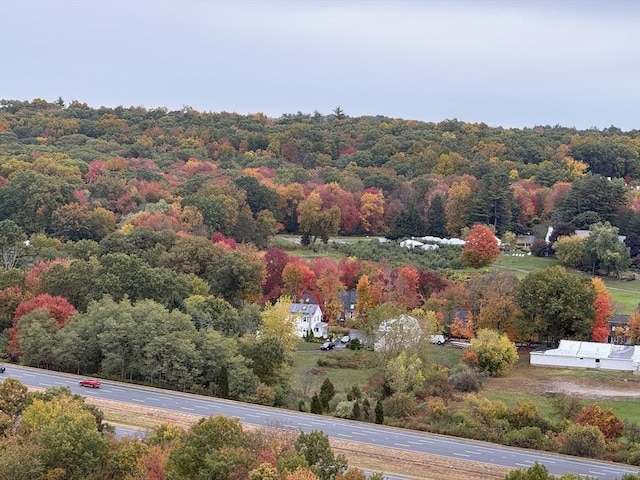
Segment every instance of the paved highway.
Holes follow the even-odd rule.
[[[595,477],[601,480],[618,480],[626,473],[640,473],[635,467],[510,447],[388,427],[261,406],[126,384],[117,382],[104,381],[100,389],[79,387],[78,381],[81,377],[32,368],[7,365],[7,373],[0,374],[0,378],[13,376],[29,387],[46,388],[56,386],[69,386],[72,392],[95,398],[118,401],[204,416],[222,414],[226,416],[238,418],[241,422],[254,425],[282,427],[305,431],[320,430],[333,438],[458,459],[477,461],[512,468],[528,468],[536,462],[543,463],[552,474],[576,473],[585,476]]]

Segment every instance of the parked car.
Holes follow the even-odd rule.
[[[4,365],[0,365],[0,373],[4,373],[6,370],[5,366]]]
[[[342,337],[340,341],[344,344],[348,343],[351,339],[352,338],[348,335],[346,335]]]
[[[83,387],[100,388],[100,381],[97,379],[83,379],[78,383]]]
[[[328,341],[322,344],[320,348],[322,350],[330,350],[334,348],[335,346],[334,342]]]
[[[445,343],[445,339],[444,335],[431,335],[430,338],[431,343],[433,344],[442,345]]]

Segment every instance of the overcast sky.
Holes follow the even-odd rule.
[[[377,115],[435,122],[451,118],[508,127],[528,127],[558,124],[581,129],[614,125],[625,130],[640,129],[640,0],[364,1],[88,0],[0,0],[0,99],[78,100],[93,107],[138,106],[175,110],[187,105],[201,111],[250,113],[261,112],[274,118],[286,113],[329,113],[339,105],[348,116]]]

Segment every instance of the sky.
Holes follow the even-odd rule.
[[[450,119],[514,128],[559,125],[581,129],[615,126],[624,130],[640,129],[640,0],[427,0],[401,1],[344,0],[340,1],[209,0],[0,0],[0,100],[76,100],[94,107],[138,106],[178,110],[186,106],[200,111],[250,113],[261,112],[272,118],[296,112],[330,114],[338,106],[350,117],[373,115],[434,122]]]

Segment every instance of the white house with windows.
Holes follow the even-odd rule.
[[[323,314],[319,305],[311,303],[293,303],[290,308],[290,316],[295,316],[298,335],[302,338],[306,336],[310,333],[315,337],[320,338],[324,338],[328,337],[328,323],[322,321]]]

